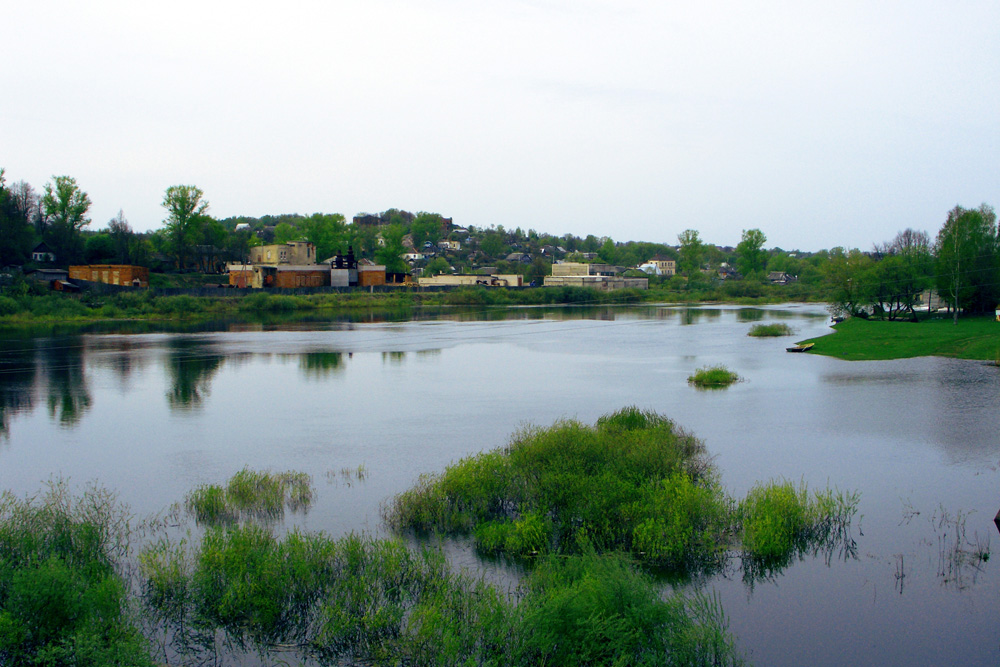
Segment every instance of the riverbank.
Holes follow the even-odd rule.
[[[722,302],[746,305],[763,305],[797,300],[794,295],[771,291],[753,296],[729,294],[726,290],[698,291],[639,290],[629,289],[608,292],[590,288],[568,287],[542,287],[511,290],[479,287],[440,291],[426,291],[402,287],[397,290],[381,292],[354,291],[307,294],[289,294],[259,291],[248,295],[224,293],[218,296],[158,295],[148,290],[123,291],[116,294],[83,293],[79,294],[54,293],[13,295],[0,295],[0,326],[13,326],[135,320],[146,321],[198,321],[222,317],[280,315],[309,317],[353,310],[393,310],[449,306],[480,307],[586,305],[620,305],[661,302],[682,303]]]
[[[831,356],[850,361],[903,359],[924,356],[938,356],[987,361],[1000,361],[1000,325],[992,316],[960,317],[957,325],[949,318],[932,318],[915,323],[868,320],[851,318],[834,326],[835,332],[821,337],[806,340],[801,343],[815,343],[810,353]]]

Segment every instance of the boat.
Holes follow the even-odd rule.
[[[814,343],[807,343],[803,344],[798,344],[794,346],[785,349],[789,352],[806,352],[814,346]]]

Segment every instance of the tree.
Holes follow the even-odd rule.
[[[908,229],[898,233],[892,241],[876,245],[873,255],[875,260],[865,277],[873,313],[891,320],[897,319],[900,315],[907,314],[912,320],[916,319],[915,306],[919,301],[920,295],[930,284],[931,259],[928,234]]]
[[[133,261],[134,248],[136,241],[135,236],[127,220],[124,216],[123,211],[119,210],[117,216],[108,222],[108,232],[113,244],[116,262],[120,264],[131,264]]]
[[[831,250],[829,260],[824,267],[825,277],[832,309],[836,314],[861,315],[866,313],[865,308],[870,302],[868,280],[868,272],[872,264],[872,259],[857,249],[853,249],[848,252],[843,248],[838,247]]]
[[[202,201],[203,191],[192,185],[176,185],[167,188],[162,204],[167,210],[167,217],[164,222],[170,251],[175,255],[178,269],[184,269],[192,245],[196,244],[200,231],[200,227],[204,221],[203,217],[209,206],[208,201]]]
[[[616,259],[616,246],[611,238],[607,238],[598,250],[598,257],[604,262],[610,264],[614,263]]]
[[[46,240],[55,254],[57,262],[66,265],[78,262],[83,257],[84,247],[81,230],[92,221],[86,216],[91,204],[89,196],[80,189],[75,179],[69,176],[53,176],[53,180],[45,185],[41,202],[46,222]]]
[[[384,240],[384,245],[378,248],[375,254],[377,262],[386,266],[386,273],[405,273],[408,267],[402,257],[406,251],[402,243],[405,229],[400,225],[394,224],[384,228],[382,235]]]
[[[508,248],[502,234],[498,231],[491,230],[485,233],[480,244],[481,251],[488,257],[492,259],[501,258],[505,255]]]
[[[697,231],[691,229],[687,229],[678,235],[678,240],[680,245],[679,252],[679,260],[678,264],[679,272],[690,278],[692,274],[696,274],[700,269],[702,256],[704,252],[704,246]]]
[[[441,215],[435,213],[419,212],[410,227],[410,231],[414,247],[418,249],[423,247],[424,243],[429,241],[434,242],[438,240],[444,231],[443,221]]]
[[[447,260],[442,257],[434,257],[424,268],[423,275],[429,276],[433,276],[445,273],[451,273],[451,267]]]
[[[274,242],[278,244],[283,244],[300,239],[302,235],[296,227],[287,222],[283,221],[276,226],[274,232]]]
[[[318,260],[326,259],[346,249],[346,244],[347,229],[344,216],[340,214],[317,214],[312,215],[300,224],[300,228],[303,232],[307,240],[315,245]]]
[[[946,299],[953,310],[955,324],[960,309],[970,312],[982,312],[992,309],[997,301],[1000,277],[996,215],[992,207],[982,203],[979,209],[967,209],[957,206],[948,213],[947,220],[938,234],[934,248],[936,259],[937,287],[942,297]]]
[[[29,219],[26,211],[22,211],[15,192],[5,186],[4,170],[0,167],[0,266],[23,263],[28,257],[32,240],[32,232]]]
[[[766,237],[760,229],[751,229],[743,230],[741,240],[736,248],[737,260],[737,268],[742,275],[746,277],[762,278],[766,270],[767,262],[767,254],[763,247],[766,241]]]

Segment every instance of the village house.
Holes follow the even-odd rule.
[[[443,274],[438,276],[418,278],[418,283],[421,287],[428,286],[474,286],[478,285],[494,287],[523,287],[523,276],[516,274],[482,275],[453,275]]]
[[[676,274],[676,264],[675,260],[667,258],[658,254],[636,268],[650,274],[658,276],[664,276],[668,277]]]

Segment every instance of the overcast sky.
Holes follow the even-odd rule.
[[[950,207],[1000,203],[1000,1],[708,1],[693,3],[622,0],[398,0],[95,2],[33,0],[5,3],[0,28],[6,63],[0,71],[0,161],[9,182],[26,180],[39,190],[54,175],[72,175],[93,200],[91,229],[103,228],[120,208],[138,231],[162,227],[162,193],[173,184],[202,187],[214,216],[378,212],[391,207],[440,213],[462,224],[673,243],[684,228],[698,229],[706,242],[735,246],[743,229],[761,228],[773,248],[816,250],[840,245],[867,248],[909,226],[936,234]]]

